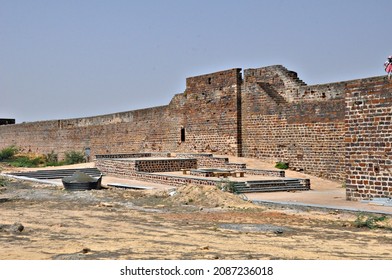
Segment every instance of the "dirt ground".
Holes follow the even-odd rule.
[[[199,187],[191,186],[179,188],[175,191],[169,190],[158,190],[140,191],[110,188],[90,191],[69,192],[60,187],[8,179],[4,186],[0,188],[0,259],[7,260],[22,259],[26,260],[39,259],[73,260],[92,259],[96,260],[105,259],[178,259],[182,260],[203,259],[385,259],[392,259],[392,224],[389,218],[381,222],[373,229],[366,227],[357,227],[355,221],[358,215],[336,211],[322,212],[260,206],[244,200],[235,195],[223,192],[214,187]]]

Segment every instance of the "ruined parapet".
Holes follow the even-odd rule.
[[[275,162],[279,161],[288,162],[293,169],[329,179],[344,180],[344,113],[345,109],[344,96],[344,83],[337,83],[324,85],[308,86],[297,77],[296,73],[288,70],[282,66],[277,65],[255,69],[248,69],[244,71],[244,82],[242,90],[242,156],[261,158],[268,161]]]
[[[248,69],[244,70],[244,80],[246,86],[251,87],[257,85],[259,86],[259,90],[264,92],[267,94],[279,104],[283,103],[283,101],[290,102],[307,102],[320,101],[334,99],[344,99],[344,82],[340,83],[336,83],[316,85],[308,85],[300,79],[298,77],[297,73],[286,68],[280,65],[271,66],[253,69]]]
[[[273,91],[275,98],[278,94],[288,102],[295,100],[295,94],[300,87],[306,86],[306,83],[299,79],[297,73],[289,70],[281,65],[275,65],[271,66],[253,69],[248,69],[244,70],[244,81],[246,85],[258,84],[265,91],[269,94]]]
[[[221,91],[226,88],[230,88],[237,85],[240,85],[242,81],[241,70],[240,68],[236,68],[228,70],[216,72],[214,73],[192,77],[186,78],[186,87],[185,94],[197,93],[201,94],[204,93],[216,91]]]

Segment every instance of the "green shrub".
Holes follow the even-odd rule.
[[[361,213],[361,214],[358,215],[356,221],[355,219],[354,224],[357,228],[361,228],[365,227],[370,229],[381,228],[385,228],[379,223],[384,221],[388,218],[385,216],[379,216],[369,215],[365,215]]]
[[[46,167],[47,166],[54,166],[61,165],[61,164],[58,160],[58,155],[52,151],[51,153],[47,154],[44,156],[46,164],[45,162]]]
[[[223,179],[225,180],[221,180],[217,185],[217,187],[221,190],[225,192],[236,193],[236,191],[235,182],[231,181],[228,179]]]
[[[72,151],[65,153],[65,164],[73,164],[85,162],[84,155],[82,152]]]
[[[10,163],[10,164],[15,167],[37,167],[44,163],[42,157],[28,158],[30,157],[25,156],[21,156],[16,158]]]
[[[5,148],[0,151],[0,161],[6,160],[10,159],[15,156],[16,153],[17,155],[18,150],[19,149],[14,146],[10,146]]]
[[[6,179],[1,177],[0,178],[0,187],[2,187],[6,185]]]
[[[275,168],[282,169],[287,169],[289,168],[289,164],[284,162],[277,162],[275,166]]]

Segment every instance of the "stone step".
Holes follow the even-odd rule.
[[[235,184],[236,191],[239,193],[252,192],[270,192],[283,191],[306,190],[310,189],[301,184],[300,180],[294,179],[288,179],[286,180],[270,180],[256,181],[252,181],[240,184],[239,183]]]
[[[298,191],[307,191],[308,189],[303,187],[301,188],[269,188],[263,189],[257,188],[253,189],[241,190],[236,190],[237,193],[249,193],[266,192],[281,192]]]
[[[99,177],[102,173],[96,168],[83,168],[79,169],[62,169],[42,170],[26,172],[9,173],[9,175],[15,176],[32,178],[37,179],[61,179],[68,176],[72,176],[76,171],[79,171],[94,177]]]

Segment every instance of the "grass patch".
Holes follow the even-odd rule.
[[[281,162],[277,162],[275,166],[275,168],[281,169],[285,169],[284,170],[289,168],[289,163]]]
[[[44,158],[39,156],[39,157],[20,156],[18,156],[11,161],[10,164],[15,167],[33,167],[44,166],[45,164]]]
[[[84,154],[82,152],[72,151],[70,152],[66,152],[65,155],[65,164],[74,164],[81,163],[85,162]]]
[[[360,214],[359,214],[354,222],[354,226],[358,228],[362,228],[377,229],[377,228],[392,229],[388,226],[385,226],[383,222],[387,222],[388,217],[384,216],[366,215],[362,213]]]
[[[37,167],[54,166],[67,165],[85,162],[84,154],[81,152],[75,151],[65,152],[65,158],[62,162],[58,160],[58,155],[52,151],[51,153],[44,155],[40,155],[29,153],[20,153],[18,148],[14,146],[9,147],[5,148],[0,151],[0,161],[8,164],[14,167]]]
[[[14,146],[10,146],[5,148],[0,151],[0,161],[8,160],[14,157],[18,152],[18,148],[17,148]]]
[[[2,187],[6,186],[6,179],[2,177],[0,177],[0,187]]]

